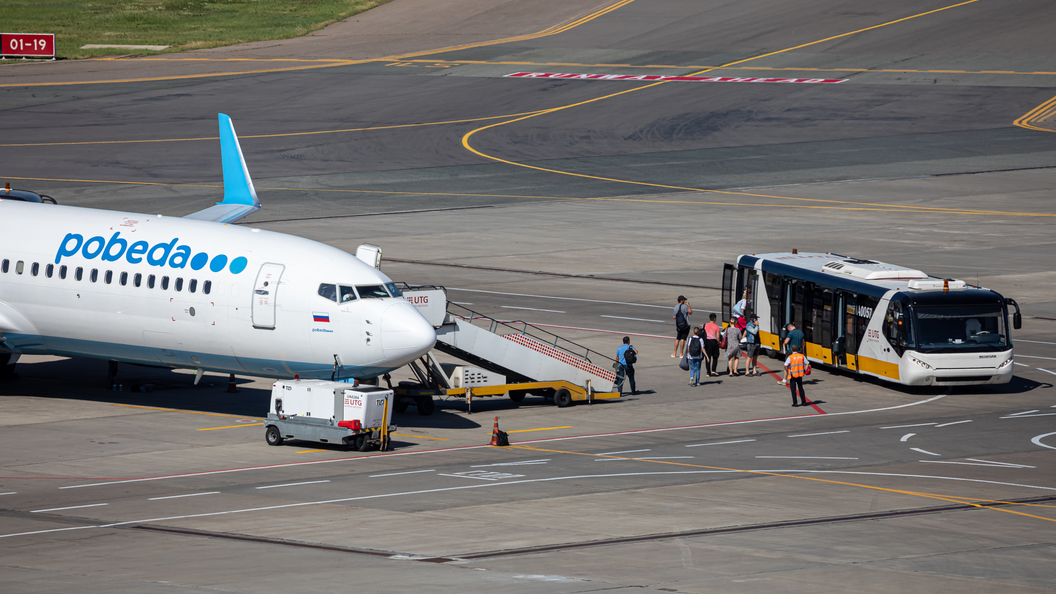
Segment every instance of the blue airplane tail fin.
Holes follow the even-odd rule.
[[[236,221],[260,209],[261,207],[230,117],[222,113],[218,114],[224,187],[224,199],[213,207],[188,215],[184,218],[228,223]]]

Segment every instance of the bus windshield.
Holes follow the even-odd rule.
[[[1006,321],[1004,309],[999,305],[964,305],[914,306],[913,311],[917,347],[922,351],[953,351],[976,350],[988,351],[997,350],[1006,350],[1010,347],[1005,326]]]

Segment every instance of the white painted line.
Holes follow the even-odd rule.
[[[17,494],[17,492],[3,492],[5,493],[0,493],[0,496]]]
[[[634,458],[634,460],[656,460],[679,459],[693,459],[693,456],[670,456],[666,457],[644,457]]]
[[[1052,342],[1039,341],[1020,339],[1016,339],[1017,342],[1024,342],[1028,343],[1039,344],[1056,345],[1056,343]]]
[[[1018,354],[1014,354],[1016,358],[1027,358],[1036,359],[1051,360],[1056,361],[1056,358],[1045,357],[1035,356],[1030,356]]]
[[[819,433],[792,435],[786,436],[790,438],[802,437],[815,436],[837,434],[842,433],[846,433],[851,432],[848,430],[843,430],[839,431],[835,431]]]
[[[972,422],[972,420],[961,420],[963,421],[959,421],[941,424],[940,425],[936,425],[935,428],[940,428],[958,424],[967,423]]]
[[[1035,410],[1025,411],[1017,413],[1012,413],[1008,415],[1008,416],[1012,417],[1022,415],[1036,413],[1040,412],[1040,410],[1036,409]]]
[[[684,470],[674,471],[623,473],[553,477],[496,483],[475,484],[415,491],[388,493],[329,500],[300,502],[268,506],[175,516],[132,520],[93,526],[82,526],[18,533],[0,534],[0,538],[4,538],[90,528],[108,528],[127,525],[150,523],[255,512],[269,512],[281,509],[341,503],[364,500],[420,495],[441,492],[480,488],[512,486],[534,483],[571,480],[619,478],[637,476],[685,475],[700,474],[732,474],[742,472],[733,470]],[[841,470],[767,469],[760,469],[753,472],[811,474],[839,474],[865,476],[880,476],[980,483],[1052,491],[1056,491],[1056,487],[1044,486],[959,477]]]
[[[221,492],[203,492],[199,493],[195,493],[178,495],[149,498],[147,499],[150,501],[163,500],[167,499],[180,498],[201,496],[204,495],[218,494]]]
[[[621,451],[611,452],[607,452],[596,454],[594,455],[598,456],[609,455],[614,455],[631,453],[635,453],[648,452],[652,450],[648,449],[642,449],[640,450]]]
[[[903,435],[899,442],[904,442],[908,441],[908,439],[917,434],[915,433],[908,433],[908,434]]]
[[[449,474],[439,474],[436,476],[442,476],[458,478],[467,478],[479,480],[495,481],[500,480],[523,477],[524,475],[505,473],[482,471],[468,471],[468,472]]]
[[[852,457],[823,457],[801,456],[754,456],[757,458],[780,459],[813,459],[836,460],[857,460],[860,458]]]
[[[448,290],[499,295],[564,300],[595,303],[624,305],[652,308],[670,309],[673,310],[674,306],[664,305],[657,305],[612,301],[598,300],[594,299],[550,296],[493,291],[485,290],[447,287]]]
[[[913,427],[930,426],[938,424],[936,423],[922,423],[920,424],[902,425],[896,426],[880,427],[880,429],[888,429],[909,428]]]
[[[533,460],[517,462],[501,463],[478,465],[472,465],[471,468],[478,468],[500,466],[515,466],[532,465],[545,464],[552,459],[541,459],[539,460]]]
[[[369,475],[368,478],[375,478],[392,476],[412,474],[432,472],[435,472],[435,470],[421,470],[400,472],[383,474],[375,475]]]
[[[565,311],[555,310],[532,308],[527,307],[507,306],[499,306],[502,308],[507,309],[522,310],[543,312],[556,313],[563,314],[568,312]]]
[[[30,513],[39,513],[65,510],[76,509],[89,508],[103,506],[107,506],[109,503],[97,503],[99,504],[94,504],[75,506],[57,508],[53,508],[38,510],[31,511]]]
[[[257,490],[275,488],[285,487],[306,485],[310,484],[327,483],[331,480],[320,480],[318,481],[312,481],[293,483],[266,486],[256,487]]]
[[[1035,467],[989,463],[975,463],[967,462],[945,461],[924,460],[920,460],[917,462],[928,463],[936,463],[947,464],[962,465],[981,466],[995,468],[1033,468]]]
[[[1050,446],[1042,443],[1042,440],[1047,437],[1054,435],[1056,435],[1056,431],[1052,433],[1049,433],[1040,435],[1035,437],[1031,440],[1035,445],[1046,448],[1056,450],[1056,446]]]
[[[918,448],[910,448],[911,450],[928,455],[936,456],[940,456],[942,454],[939,454],[928,451]]]
[[[1022,414],[1018,416],[1012,416],[998,417],[1001,419],[1016,419],[1037,417],[1048,416],[1052,416],[1056,415],[1056,413],[1044,413],[1040,414]]]
[[[1035,368],[1038,370],[1052,375],[1056,375],[1056,372],[1051,371],[1046,369],[1040,368]]]
[[[687,445],[684,447],[698,447],[716,445],[721,445],[734,444],[738,443],[753,442],[757,440],[753,439],[745,439],[743,440],[739,440],[722,442],[718,442],[695,444]]]
[[[967,460],[975,462],[980,462],[997,465],[1007,466],[1011,467],[1028,468],[1037,468],[1034,466],[1024,465],[1020,464],[1004,462],[981,460],[983,459],[974,459],[966,458]]]
[[[1031,366],[1022,363],[1014,362],[1015,366],[1016,365],[1022,366],[1029,367]]]
[[[645,319],[641,318],[629,317],[606,315],[601,315],[600,317],[606,318],[626,320],[639,321],[657,323],[667,323],[667,321],[663,320]]]

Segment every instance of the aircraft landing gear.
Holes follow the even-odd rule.
[[[15,371],[18,356],[10,354],[0,354],[0,380],[13,380],[18,379],[18,375]]]
[[[117,375],[118,371],[118,362],[111,359],[108,363],[107,382],[106,386],[108,389],[112,389],[114,385],[114,381]]]

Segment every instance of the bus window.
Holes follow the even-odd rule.
[[[805,282],[796,282],[793,287],[793,297],[791,305],[791,322],[800,330],[804,333],[804,342],[814,342],[812,334],[812,327],[809,309],[812,304],[812,284]]]
[[[903,314],[902,306],[900,302],[892,301],[889,305],[883,326],[884,334],[890,344],[894,347],[900,356],[908,345],[909,337],[909,329],[906,324],[906,318]]]
[[[356,294],[353,288],[349,286],[340,286],[340,303],[345,303],[355,301],[357,298]]]
[[[856,295],[852,294],[845,294],[844,301],[843,317],[841,326],[842,330],[842,336],[844,343],[844,353],[847,355],[856,355],[858,342],[856,338],[856,312],[857,302]]]
[[[825,348],[831,348],[833,339],[833,293],[831,289],[817,289],[814,294],[815,310],[815,320],[814,327],[816,331],[816,337],[820,345]]]
[[[753,313],[757,313],[757,308],[755,304],[755,300],[758,294],[758,272],[752,268],[747,271],[745,286],[746,291],[744,295],[746,300],[744,315],[749,316]]]

